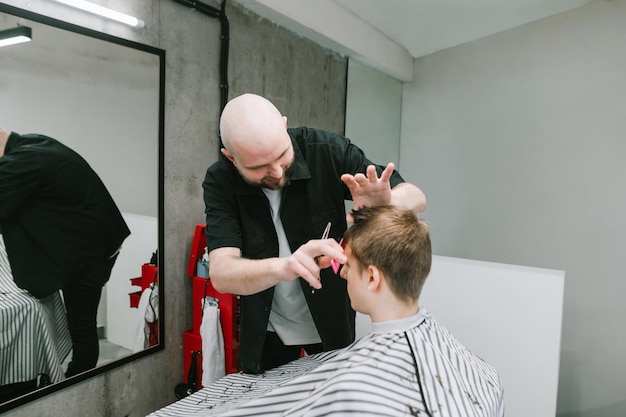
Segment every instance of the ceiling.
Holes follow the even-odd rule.
[[[572,9],[599,0],[314,0],[235,0],[243,6],[272,21],[335,51],[360,60],[402,81],[410,81],[412,76],[413,59],[468,42]]]
[[[332,0],[406,49],[415,58],[474,40],[590,3],[593,0]]]

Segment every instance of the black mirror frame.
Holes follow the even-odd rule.
[[[0,12],[76,33],[156,55],[159,57],[159,93],[158,160],[158,245],[157,256],[159,280],[159,323],[158,327],[159,343],[144,350],[106,364],[67,379],[0,404],[0,414],[34,400],[115,368],[164,349],[164,279],[163,275],[164,257],[164,120],[165,98],[165,50],[114,36],[52,18],[16,7],[0,3]]]

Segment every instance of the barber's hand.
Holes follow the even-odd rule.
[[[364,207],[373,207],[383,205],[387,205],[391,203],[391,188],[389,180],[394,170],[394,163],[389,163],[384,170],[379,178],[378,178],[375,166],[371,165],[367,167],[366,174],[358,173],[354,176],[350,174],[342,174],[341,179],[349,189],[353,200],[355,210]],[[347,220],[349,223],[353,223],[352,215],[348,213]]]
[[[280,267],[283,281],[291,281],[297,277],[301,277],[307,281],[314,289],[320,289],[322,286],[320,280],[320,270],[329,267],[333,258],[341,263],[345,263],[347,259],[341,246],[333,239],[315,239],[309,241],[300,247],[288,257],[284,258],[278,258],[282,261]]]

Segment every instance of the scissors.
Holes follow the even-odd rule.
[[[331,259],[331,267],[334,273],[337,274],[340,268],[341,264],[336,260],[335,259]],[[322,235],[321,239],[326,239],[328,238],[331,226],[331,222],[329,222],[326,227]],[[343,248],[343,238],[341,238],[339,242],[339,246],[340,244]],[[319,256],[315,258],[315,259],[317,263],[318,259],[322,256]]]
[[[328,238],[331,227],[332,222],[328,222],[321,237],[321,239],[326,239]],[[314,257],[315,262],[318,263],[319,259],[321,256],[321,255]],[[312,295],[315,291],[315,289],[312,289]]]
[[[328,222],[328,223],[322,235],[321,239],[326,239],[328,238],[331,226],[331,222]]]
[[[337,274],[339,270],[341,265],[337,260],[333,259],[331,259],[331,267],[334,273]],[[331,222],[329,222],[326,227],[323,234],[322,235],[321,239],[326,239],[328,238],[331,225]],[[340,244],[343,248],[343,238],[341,238],[340,242],[339,240],[339,246]],[[319,258],[320,257],[316,257],[316,263]]]

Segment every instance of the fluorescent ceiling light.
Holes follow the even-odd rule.
[[[81,0],[54,0],[56,1],[76,8],[108,18],[134,27],[144,28],[145,24],[143,21],[132,16],[112,10],[102,6],[97,5],[87,1]]]
[[[0,47],[31,41],[32,35],[32,31],[30,27],[22,26],[0,31]]]

